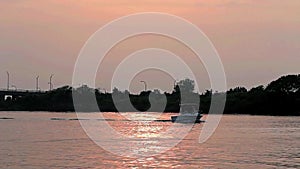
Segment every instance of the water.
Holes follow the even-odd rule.
[[[235,115],[225,115],[213,136],[205,144],[198,144],[199,134],[203,124],[196,124],[188,135],[182,142],[166,152],[155,156],[139,158],[132,158],[115,155],[106,151],[95,144],[85,133],[77,120],[68,120],[76,117],[76,114],[70,113],[22,112],[0,112],[0,117],[9,117],[15,119],[0,119],[0,168],[48,168],[300,168],[300,117],[281,117],[259,116]],[[156,114],[146,114],[126,113],[121,115],[114,113],[105,113],[105,118],[110,119],[109,124],[116,130],[125,135],[147,139],[154,139],[160,137],[159,132],[169,127],[173,123],[167,122],[160,122],[138,121],[132,122],[123,119],[146,120],[144,119],[153,120]],[[161,119],[169,119],[171,114],[164,114],[159,117]],[[131,147],[137,143],[129,142],[127,146]],[[147,150],[147,144],[144,148],[140,153]],[[61,120],[49,120],[52,118],[57,118]]]

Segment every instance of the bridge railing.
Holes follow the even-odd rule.
[[[19,89],[8,89],[10,90],[4,89],[0,89],[1,92],[21,92],[26,93],[24,92],[33,93],[45,93],[48,91],[38,90],[33,90]]]

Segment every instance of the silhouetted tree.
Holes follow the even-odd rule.
[[[176,87],[175,86],[175,91],[177,92],[176,90],[178,90],[179,87],[180,92],[187,93],[193,93],[195,88],[195,82],[193,80],[189,79],[183,79],[185,80],[181,80],[177,83],[178,87],[178,88]]]
[[[165,112],[179,112],[179,105],[183,100],[188,102],[198,100],[199,96],[197,93],[194,93],[194,81],[189,79],[185,79],[180,81],[175,85],[172,93],[164,92],[163,94],[158,90],[156,89],[152,91],[143,91],[139,94],[130,94],[127,89],[123,92],[116,88],[113,89],[112,93],[102,93],[85,85],[78,88],[73,88],[69,86],[65,86],[45,93],[27,94],[22,97],[15,97],[12,99],[4,100],[2,95],[0,101],[0,111],[7,111],[74,111],[73,95],[77,97],[82,101],[77,106],[83,111],[98,111],[91,105],[92,101],[90,98],[96,96],[96,100],[102,112],[103,111],[134,111],[125,105],[129,102],[124,102],[123,110],[117,110],[114,104],[112,95],[116,94],[119,101],[122,105],[124,99],[128,99],[128,94],[130,100],[134,107],[141,111],[147,111],[150,106],[149,98],[150,94],[154,99],[153,104],[161,106],[162,99],[166,98],[167,102]],[[288,76],[283,76],[267,85],[266,89],[263,85],[248,90],[242,86],[227,90],[227,99],[224,113],[229,113],[265,115],[300,115],[300,75],[286,75]],[[206,90],[203,94],[200,95],[200,109],[206,114],[209,110],[212,96],[217,96],[223,93],[214,93],[210,90]],[[187,95],[188,96],[186,100],[184,100],[180,97]]]
[[[286,75],[288,76],[284,76],[275,81],[271,82],[266,88],[266,91],[273,92],[279,92],[290,93],[294,93],[298,91],[299,91],[300,87],[300,75]]]

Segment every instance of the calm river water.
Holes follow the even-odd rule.
[[[205,144],[198,144],[198,138],[204,123],[196,124],[188,135],[177,145],[164,153],[148,157],[135,158],[119,156],[106,151],[93,142],[86,134],[77,120],[69,120],[76,118],[76,114],[72,113],[21,112],[0,112],[0,147],[0,168],[27,168],[31,169],[38,168],[226,168],[230,169],[233,168],[300,168],[300,117],[282,117],[260,116],[234,115],[224,115],[218,128],[211,138]],[[163,137],[159,133],[169,127],[173,123],[169,122],[160,122],[142,121],[153,119],[151,114],[124,113],[120,114],[114,113],[104,113],[105,118],[109,120],[109,124],[116,130],[123,134],[135,137],[144,138],[146,142],[148,137],[155,140],[156,137]],[[159,117],[161,119],[169,119],[172,114],[164,114]],[[135,121],[128,121],[125,117],[136,116]],[[136,142],[128,142],[126,146],[130,147],[135,146]],[[143,151],[147,151],[146,143]],[[14,119],[2,119],[5,117]]]

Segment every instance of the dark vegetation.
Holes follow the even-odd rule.
[[[125,101],[123,108],[121,105],[121,110],[116,108],[111,97],[115,94],[121,100],[126,100],[126,95],[129,94],[129,98],[132,105],[139,111],[156,111],[156,109],[147,110],[151,107],[149,100],[149,96],[154,97],[152,104],[162,104],[165,99],[166,103],[165,112],[179,112],[180,92],[188,92],[192,93],[194,89],[194,82],[188,79],[186,79],[181,81],[175,86],[173,91],[169,93],[161,93],[157,90],[151,91],[144,91],[139,94],[131,94],[127,91],[120,91],[115,88],[112,93],[102,93],[96,89],[92,89],[85,85],[75,89],[69,86],[65,86],[54,90],[43,93],[4,100],[4,96],[1,96],[0,103],[0,111],[45,111],[70,112],[74,111],[72,92],[80,98],[83,98],[81,104],[76,107],[81,111],[85,111],[89,112],[98,110],[92,107],[90,101],[84,99],[86,95],[95,94],[97,103],[102,112],[135,111],[132,107],[128,107]],[[265,115],[278,115],[282,116],[287,115],[291,115],[300,116],[300,74],[298,75],[290,75],[284,76],[266,86],[258,86],[248,90],[243,87],[238,87],[231,89],[226,92],[227,96],[226,104],[224,112],[226,114],[242,114]],[[212,95],[216,95],[225,94],[207,90],[204,94],[199,94],[193,93],[192,95],[196,97],[200,97],[200,110],[204,113],[208,113],[209,108]]]

